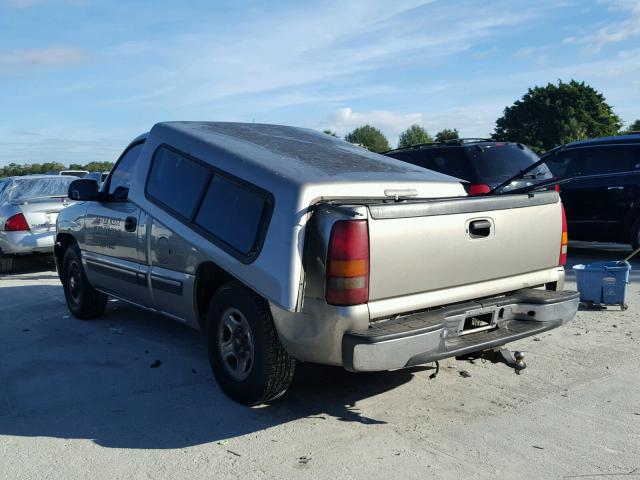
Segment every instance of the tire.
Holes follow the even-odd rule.
[[[66,302],[71,313],[77,318],[85,320],[97,318],[103,315],[107,305],[107,296],[93,288],[87,279],[81,259],[81,253],[77,244],[72,244],[67,249],[63,259],[62,280]]]
[[[14,262],[14,258],[12,257],[8,257],[0,256],[0,273],[10,273],[13,269]]]
[[[635,221],[631,229],[631,235],[630,242],[633,250],[640,248],[640,217],[639,219]]]
[[[246,405],[256,405],[276,399],[285,393],[291,382],[295,368],[295,359],[287,353],[280,342],[266,301],[237,281],[233,281],[222,286],[213,297],[207,315],[206,336],[209,359],[213,373],[222,390],[233,400]]]

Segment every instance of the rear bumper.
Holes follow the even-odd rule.
[[[36,232],[26,231],[10,232],[2,231],[0,234],[0,252],[4,255],[18,255],[34,253],[49,253],[53,251],[55,235],[55,231],[47,232]]]
[[[345,332],[342,341],[342,357],[344,368],[353,371],[375,371],[396,369],[426,363],[445,358],[488,349],[555,328],[571,320],[577,312],[580,293],[571,291],[554,291],[531,289],[523,289],[508,297],[499,297],[459,304],[394,319],[373,323],[368,330]],[[466,318],[479,314],[491,316],[494,327],[490,330],[460,335]]]

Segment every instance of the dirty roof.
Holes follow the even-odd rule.
[[[313,180],[320,181],[328,179],[337,180],[336,176],[343,178],[366,177],[370,180],[380,179],[381,174],[389,179],[425,181],[452,181],[450,177],[426,170],[370,151],[329,135],[311,129],[279,125],[248,123],[216,122],[165,122],[156,126],[170,129],[192,137],[239,156],[264,168],[292,177],[301,176],[305,181]]]

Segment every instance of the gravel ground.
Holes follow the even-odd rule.
[[[21,261],[15,273],[0,277],[0,479],[26,479],[291,478],[513,478],[640,478],[640,327],[638,323],[640,284],[633,282],[629,288],[629,310],[580,311],[572,324],[511,345],[525,353],[528,368],[519,376],[503,364],[449,360],[441,362],[440,374],[431,380],[432,366],[373,374],[351,374],[338,368],[301,365],[288,395],[272,405],[251,409],[234,404],[221,393],[210,373],[203,344],[199,334],[173,321],[112,301],[106,316],[98,321],[81,322],[68,315],[60,284],[50,262]],[[623,247],[594,248],[576,244],[570,251],[568,266],[598,258],[617,259],[629,251]]]

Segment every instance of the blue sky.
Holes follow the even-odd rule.
[[[626,124],[640,117],[640,0],[434,1],[393,0],[389,1],[198,1],[0,0],[0,164],[52,161],[67,163],[114,160],[129,140],[163,120],[209,120],[278,123],[332,129],[342,135],[365,122],[379,127],[394,145],[400,132],[416,122],[433,134],[443,128],[458,128],[463,136],[486,136],[492,132],[496,117],[531,86],[572,79],[584,81],[601,91]]]

